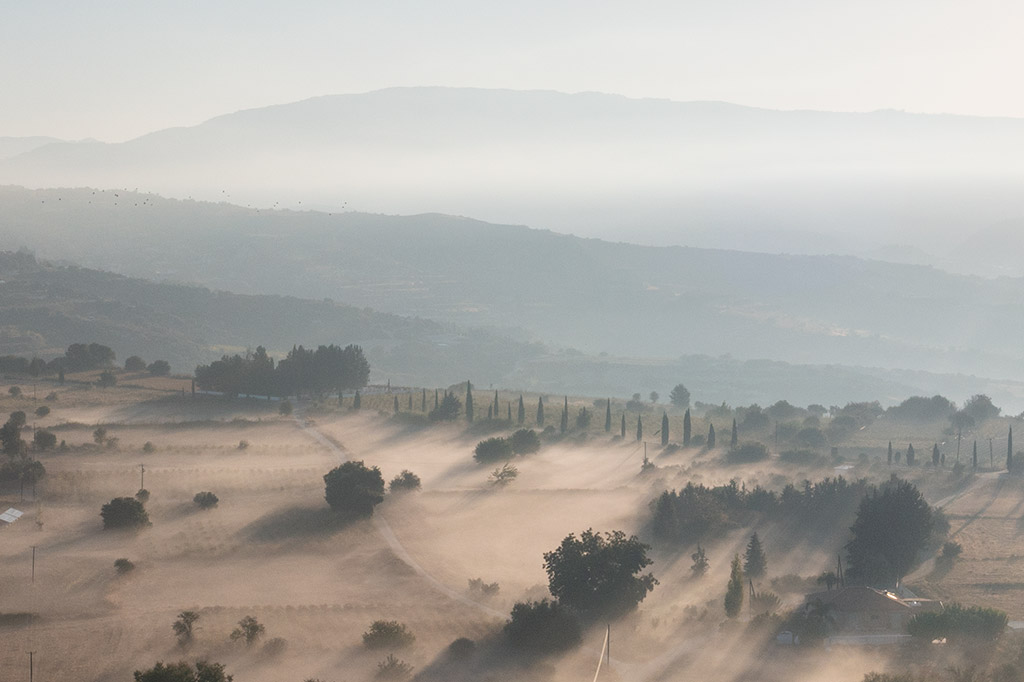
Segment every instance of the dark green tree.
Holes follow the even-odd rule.
[[[408,396],[408,402],[407,409],[412,412],[413,406],[413,396],[411,391]]]
[[[621,431],[620,435],[624,440],[626,432],[626,418],[624,412],[621,417]]]
[[[663,447],[668,445],[669,437],[669,421],[667,416],[667,412],[663,411],[663,416],[661,428],[661,443]]]
[[[893,462],[893,450],[892,443],[890,440],[888,443],[887,462],[890,467]]]
[[[374,507],[384,499],[384,480],[378,467],[367,468],[362,461],[348,461],[324,475],[325,487],[325,499],[334,511],[358,517],[368,517],[372,515]]]
[[[638,414],[636,437],[637,443],[643,440],[643,434],[642,417]]]
[[[581,625],[575,613],[558,602],[546,600],[515,603],[503,630],[513,647],[538,653],[552,653],[565,650],[578,645],[582,637]]]
[[[544,415],[543,399],[539,396],[536,417],[536,423],[537,427],[543,429],[545,420]]]
[[[688,408],[690,403],[690,393],[684,385],[680,383],[675,386],[671,391],[669,395],[670,402],[675,406],[681,408]]]
[[[715,432],[713,424],[709,424],[709,430],[706,442],[708,449],[712,449],[716,446],[716,441]]]
[[[353,406],[352,410],[359,410],[361,407],[361,398],[360,394],[358,390],[356,390],[354,395]]]
[[[165,360],[157,360],[147,366],[147,369],[152,376],[168,376],[171,369],[169,363]]]
[[[937,443],[933,445],[932,460],[933,466],[939,466],[941,455]]]
[[[1007,471],[1012,471],[1013,459],[1013,440],[1012,427],[1010,425],[1008,435],[1007,452],[1006,465]]]
[[[525,408],[522,394],[520,395],[518,403],[517,414],[517,424],[521,426],[525,423]]]
[[[97,383],[100,387],[107,388],[114,386],[117,382],[116,376],[109,370],[104,370],[99,376]]]
[[[136,372],[144,371],[147,366],[143,359],[138,356],[131,356],[125,360],[124,367],[125,371]]]
[[[100,514],[103,520],[104,529],[133,528],[139,528],[151,525],[143,504],[134,497],[119,497],[102,506]]]
[[[691,571],[695,577],[702,577],[707,571],[709,564],[705,551],[698,542],[696,550],[691,556],[693,563],[691,567]]]
[[[913,466],[915,463],[915,451],[912,444],[909,444],[907,449],[906,458],[906,462],[907,466]]]
[[[577,538],[573,533],[566,537],[557,549],[544,554],[544,565],[549,578],[549,591],[561,604],[571,607],[590,619],[619,616],[633,610],[658,583],[651,573],[641,574],[642,570],[654,562],[646,556],[650,548],[634,536],[627,537],[621,530],[603,534],[588,529]]]
[[[520,429],[513,433],[508,440],[514,453],[519,455],[530,454],[536,452],[540,449],[541,443],[539,438],[535,431],[531,429]]]
[[[567,397],[566,395],[560,422],[560,431],[563,435],[565,433],[568,427],[568,410]]]
[[[172,628],[177,638],[179,646],[186,647],[194,640],[194,627],[196,622],[200,619],[200,615],[194,611],[182,611],[172,625]]]
[[[265,626],[257,621],[253,616],[246,616],[238,622],[238,627],[231,632],[230,637],[232,641],[239,640],[244,640],[246,646],[251,646],[263,636],[265,632]]]
[[[437,406],[429,413],[428,418],[432,421],[453,421],[457,419],[461,412],[462,408],[462,404],[454,394],[446,393],[438,406]]]
[[[730,442],[730,447],[735,448],[738,444],[738,431],[736,419],[734,418],[732,422],[732,426]]]
[[[498,418],[499,412],[499,401],[498,392],[496,389],[494,394],[493,409],[493,414],[494,418]]]
[[[427,393],[425,388],[422,388],[421,399],[421,411],[425,413],[427,411],[426,406]]]
[[[765,575],[767,568],[767,559],[757,533],[754,531],[746,548],[743,570],[745,574],[751,578],[759,578]]]
[[[435,388],[434,405],[434,409],[437,409],[439,405],[439,394],[438,389]]]
[[[474,451],[474,459],[479,463],[491,463],[510,459],[514,453],[511,444],[508,439],[497,437],[484,440],[478,443]]]
[[[916,487],[907,481],[895,479],[878,488],[874,488],[861,501],[854,524],[851,528],[852,540],[846,545],[850,577],[871,585],[890,587],[898,582],[914,566],[918,553],[923,549],[931,534],[933,525],[932,510]]]
[[[684,413],[683,426],[683,447],[689,447],[691,438],[691,417],[690,410],[688,407]]]
[[[467,380],[467,385],[465,403],[465,412],[467,422],[472,422],[474,417],[474,410],[471,383]]]
[[[731,565],[730,576],[727,587],[724,603],[726,615],[730,618],[736,618],[739,614],[742,608],[744,593],[744,579],[743,572],[739,556],[735,555]]]
[[[610,433],[612,419],[611,419],[610,398],[606,400],[606,406],[605,429],[606,433]]]
[[[977,469],[978,464],[977,445],[976,439],[973,443],[972,465],[974,469]]]
[[[397,414],[400,410],[398,399],[397,395],[395,395],[393,399],[393,413]]]

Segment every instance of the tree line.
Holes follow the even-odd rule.
[[[196,367],[195,378],[197,387],[203,390],[214,391],[233,396],[244,394],[272,397],[286,397],[304,392],[315,395],[336,391],[354,390],[366,386],[369,378],[370,367],[359,346],[351,344],[343,348],[332,344],[318,346],[315,350],[296,345],[279,363],[270,357],[263,346],[258,346],[254,352],[248,352],[244,355],[223,356],[220,360]]]

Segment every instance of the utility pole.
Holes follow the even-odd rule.
[[[144,490],[145,489],[144,484],[144,477],[145,469],[144,464],[140,464],[140,490]]]
[[[30,661],[30,682],[33,682],[34,672],[34,651],[29,651]]]

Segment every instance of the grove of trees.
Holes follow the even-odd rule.
[[[362,388],[367,384],[370,369],[360,346],[350,345],[343,348],[332,344],[328,346],[321,345],[315,350],[296,345],[277,365],[261,345],[245,355],[223,356],[221,360],[197,367],[195,372],[197,388],[214,391],[234,396],[241,394],[284,397],[303,392],[313,394]]]

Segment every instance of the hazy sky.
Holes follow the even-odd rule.
[[[359,92],[398,85],[442,85],[605,92],[681,100],[721,100],[764,107],[859,111],[881,108],[1024,117],[1024,90],[1019,85],[1024,56],[1024,4],[1016,0],[756,0],[597,2],[542,0],[497,3],[483,0],[270,2],[257,0],[212,2],[0,0],[0,136],[46,135],[119,141],[169,126],[192,125],[219,114],[327,94]]]

